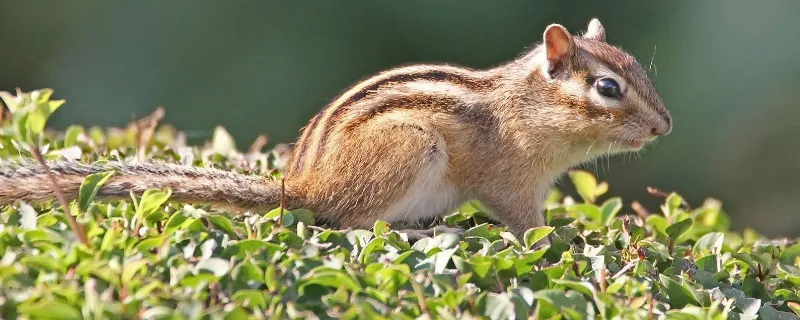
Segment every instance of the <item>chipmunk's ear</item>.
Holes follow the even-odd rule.
[[[575,50],[575,45],[574,40],[565,27],[558,24],[551,24],[546,29],[543,36],[544,40],[547,63],[547,73],[552,77],[569,67],[569,64]]]
[[[604,28],[598,19],[594,18],[588,24],[587,32],[582,38],[605,42],[606,36]]]

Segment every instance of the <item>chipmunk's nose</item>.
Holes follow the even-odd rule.
[[[659,119],[661,121],[656,121],[651,128],[651,134],[655,136],[666,136],[671,132],[672,128],[672,121],[670,115],[664,115],[663,118]]]

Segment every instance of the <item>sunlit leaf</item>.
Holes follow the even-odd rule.
[[[100,189],[114,173],[114,171],[107,171],[88,175],[79,186],[79,207],[81,211],[86,211],[98,193]]]
[[[527,230],[524,234],[524,239],[525,247],[529,249],[536,243],[546,237],[553,232],[555,228],[548,226],[541,226],[543,227],[538,227]]]
[[[597,193],[597,181],[595,177],[590,173],[585,171],[579,170],[572,170],[568,174],[578,193],[585,202],[593,203],[595,201]]]

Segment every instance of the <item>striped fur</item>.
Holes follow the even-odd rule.
[[[380,98],[381,89],[396,88],[401,85],[421,81],[455,84],[477,92],[491,88],[494,84],[491,78],[476,77],[477,73],[469,69],[450,66],[430,65],[419,65],[393,69],[372,77],[356,85],[344,93],[318,113],[304,129],[302,134],[295,145],[293,160],[287,171],[291,174],[302,170],[305,161],[312,161],[324,146],[331,129],[343,113],[360,111],[351,109],[353,105],[368,99]],[[377,109],[382,107],[374,107],[361,103],[363,108]],[[420,102],[426,99],[430,100],[436,98],[419,98]],[[393,104],[384,103],[384,109],[391,108],[385,106]],[[420,103],[420,106],[431,105],[435,104]],[[412,104],[399,102],[407,106]]]

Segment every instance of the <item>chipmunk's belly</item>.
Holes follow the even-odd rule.
[[[386,210],[382,218],[384,221],[414,221],[422,218],[426,218],[438,216],[449,213],[460,204],[462,200],[457,188],[450,183],[446,178],[446,173],[447,165],[444,161],[422,170],[403,196]]]

